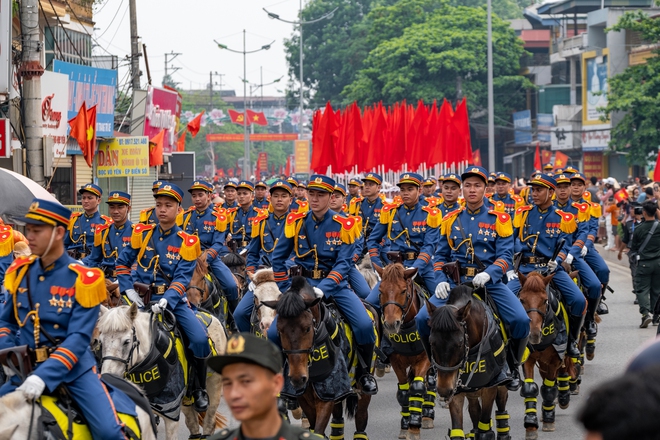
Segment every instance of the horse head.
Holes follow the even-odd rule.
[[[101,373],[108,373],[123,377],[125,372],[138,363],[147,355],[151,347],[150,324],[150,314],[138,312],[137,306],[134,302],[131,306],[122,306],[111,309],[102,309],[97,326],[99,332],[98,341],[100,345],[102,358]]]
[[[275,306],[281,294],[281,293],[275,281],[272,268],[258,270],[254,275],[249,275],[255,286],[253,294],[254,298],[254,305],[261,330],[265,333],[270,327],[275,317]]]
[[[191,279],[186,291],[187,296],[190,303],[196,306],[198,306],[208,298],[209,293],[207,287],[206,277],[208,274],[208,266],[207,262],[208,250],[205,250],[197,259],[195,269],[192,274]]]
[[[519,298],[530,319],[530,330],[529,341],[532,345],[539,344],[542,338],[542,332],[546,317],[550,309],[548,302],[548,296],[546,288],[555,274],[543,276],[538,272],[531,272],[526,276],[521,273],[518,274],[521,287],[519,294]]]
[[[102,304],[108,307],[116,307],[121,304],[121,295],[119,289],[119,284],[111,281],[107,279],[105,279],[107,298]]]
[[[239,292],[244,293],[247,288],[249,283],[248,284],[246,273],[246,263],[245,259],[242,255],[235,252],[230,252],[222,257],[223,262],[230,270],[234,276]]]
[[[38,425],[37,420],[40,414],[40,409],[38,405],[36,406],[27,400],[25,394],[21,391],[15,391],[0,398],[0,439],[25,439],[38,438]],[[39,414],[31,414],[34,408]],[[30,425],[32,428],[32,434],[29,430]]]
[[[288,374],[292,384],[296,390],[304,390],[307,385],[309,374],[309,365],[314,346],[315,328],[320,318],[320,311],[318,305],[321,299],[316,297],[312,287],[304,277],[293,277],[291,288],[280,297],[276,306],[276,310],[278,317],[277,327],[284,353],[288,360],[289,370]]]
[[[409,311],[415,302],[412,280],[417,272],[417,268],[405,269],[403,265],[398,263],[389,265],[383,269],[376,265],[374,266],[382,281],[379,287],[380,294],[381,318],[385,332],[390,333],[398,333]]]
[[[466,363],[469,349],[480,342],[483,334],[483,327],[488,325],[483,306],[477,301],[472,301],[472,287],[461,285],[451,290],[446,306],[438,307],[427,301],[427,306],[429,314],[430,340],[431,350],[433,358],[432,363],[438,372],[437,385],[438,396],[446,402],[450,401],[461,384],[460,378]]]

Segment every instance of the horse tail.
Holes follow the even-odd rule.
[[[228,421],[226,417],[222,414],[217,412],[215,414],[215,428],[218,429],[222,429],[228,426]],[[198,413],[198,422],[200,426],[204,426],[204,420],[206,413],[207,412],[201,412],[203,413]]]
[[[347,417],[350,419],[354,419],[357,411],[358,403],[359,400],[357,394],[353,393],[352,393],[347,396],[346,401],[346,409]]]
[[[415,372],[413,368],[409,368],[407,376],[407,382],[408,384],[412,384],[416,376],[415,377]]]
[[[577,379],[578,375],[578,370],[577,372],[576,366],[573,360],[570,356],[565,356],[564,359],[564,363],[566,370],[567,373],[571,379]]]

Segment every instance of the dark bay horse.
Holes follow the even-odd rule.
[[[384,269],[376,265],[375,268],[382,280],[379,287],[380,293],[381,320],[383,336],[389,339],[393,352],[389,357],[393,369],[398,379],[397,401],[401,407],[401,427],[399,438],[420,439],[420,428],[433,429],[435,398],[435,375],[427,377],[428,385],[424,382],[431,365],[416,327],[415,317],[425,302],[424,295],[419,287],[412,280],[417,272],[416,268],[406,269],[399,263],[387,265]]]
[[[322,400],[315,387],[314,366],[316,362],[323,363],[328,358],[328,354],[335,357],[333,364],[340,364],[345,358],[349,369],[355,358],[355,348],[350,349],[351,355],[341,349],[343,345],[335,346],[332,337],[323,336],[331,333],[328,327],[336,323],[338,332],[343,332],[344,325],[334,322],[329,309],[322,303],[322,298],[317,298],[310,284],[302,277],[294,277],[290,289],[279,298],[276,304],[264,301],[265,306],[274,307],[277,313],[277,328],[288,367],[288,379],[295,390],[299,404],[309,421],[311,429],[318,435],[324,435],[328,423],[333,415],[333,424],[342,428],[332,428],[332,437],[343,435],[342,400],[346,400],[348,418],[355,417],[356,431],[353,439],[366,439],[366,430],[368,419],[368,409],[371,399],[370,395],[357,394],[355,388],[351,389],[348,371],[343,372],[348,393]],[[326,377],[323,381],[343,381],[332,376]]]
[[[532,272],[527,275],[518,274],[522,288],[519,294],[520,300],[530,318],[530,335],[529,340],[534,349],[523,365],[525,381],[520,393],[525,399],[526,408],[524,422],[527,440],[534,440],[538,438],[538,419],[536,407],[539,390],[534,380],[534,369],[536,364],[544,383],[541,387],[543,431],[551,432],[555,430],[555,399],[557,399],[560,407],[564,409],[568,408],[570,400],[569,380],[577,378],[576,370],[571,358],[564,355],[565,349],[558,352],[556,347],[560,331],[559,326],[563,326],[566,321],[561,321],[560,316],[565,313],[562,304],[555,298],[548,295],[547,288],[554,274],[544,276],[537,272]]]
[[[467,396],[475,440],[488,440],[496,438],[491,426],[491,414],[496,400],[500,409],[504,411],[507,398],[506,388],[500,385],[506,354],[504,343],[489,323],[489,317],[484,303],[472,294],[473,289],[465,285],[461,285],[451,290],[446,306],[437,307],[427,301],[427,305],[429,313],[430,341],[434,367],[437,371],[437,392],[439,399],[449,406],[452,427],[449,436],[452,440],[465,438],[463,427],[463,406]],[[498,440],[510,439],[507,423],[506,431],[498,432]],[[486,345],[490,346],[490,353],[481,350]],[[498,429],[502,425],[497,418]]]

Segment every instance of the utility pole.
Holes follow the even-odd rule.
[[[133,92],[134,94],[136,90],[140,90],[140,78],[141,74],[139,68],[139,39],[137,25],[136,0],[129,0],[130,25],[131,41],[131,81]]]
[[[174,83],[173,79],[171,79],[168,75],[168,74],[170,70],[172,74],[181,69],[180,67],[172,66],[168,66],[168,62],[170,62],[174,60],[177,56],[182,55],[181,53],[174,53],[172,50],[171,53],[165,53],[165,59],[164,66],[165,68],[163,80],[163,85],[165,85],[165,79],[168,78],[170,79],[172,83]],[[169,59],[167,58],[170,57]]]
[[[488,103],[488,169],[492,170],[496,170],[495,156],[494,107],[493,84],[493,53],[492,30],[492,1],[488,0],[487,3],[487,65],[488,73],[487,77]]]
[[[214,86],[213,77],[217,75],[220,79],[219,86],[219,90],[221,93],[222,87],[222,78],[224,75],[217,72],[210,71],[209,74],[210,74],[209,81],[209,112],[213,110],[213,104],[214,106],[213,99],[213,84]]]
[[[43,49],[40,40],[39,17],[39,0],[22,0],[20,9],[22,28],[25,32],[22,35],[22,60],[19,72],[23,87],[22,106],[23,110],[22,121],[24,127],[27,165],[27,173],[30,178],[40,185],[45,185],[44,167],[43,134],[41,120],[41,80],[44,70],[40,63],[40,56]]]

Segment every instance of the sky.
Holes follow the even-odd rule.
[[[247,79],[251,84],[260,85],[260,67],[263,67],[263,83],[268,84],[283,76],[279,83],[264,87],[264,96],[282,95],[288,79],[288,74],[283,41],[294,33],[294,25],[269,18],[263,8],[279,15],[283,19],[296,22],[300,5],[299,0],[187,0],[137,0],[138,33],[142,43],[146,45],[153,85],[161,86],[164,73],[165,53],[182,53],[167,65],[182,68],[172,75],[182,89],[207,89],[210,71],[220,73],[222,77],[214,76],[214,89],[218,89],[222,80],[222,90],[235,89],[238,96],[243,96],[243,55],[219,49],[213,39],[232,49],[243,52],[243,29],[246,30],[246,51],[255,50],[274,41],[270,49],[247,55]],[[108,54],[117,55],[121,66],[126,65],[125,56],[130,54],[130,30],[128,6],[130,0],[107,0],[99,6],[95,6],[95,28],[94,37],[100,46],[94,49],[94,55]],[[119,77],[120,87],[127,81],[128,70],[120,66]],[[145,61],[141,58],[142,82],[143,87],[147,84]]]

